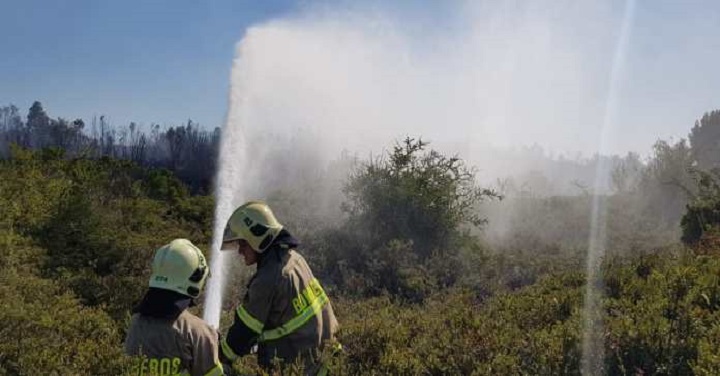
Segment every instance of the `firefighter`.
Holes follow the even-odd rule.
[[[246,265],[257,264],[257,269],[249,284],[242,303],[236,310],[234,322],[221,342],[221,358],[224,363],[229,363],[247,353],[256,345],[259,366],[269,369],[276,359],[285,364],[301,361],[307,374],[324,374],[328,369],[320,362],[319,355],[324,347],[339,348],[335,340],[338,324],[328,297],[320,283],[314,276],[304,258],[295,250],[299,243],[277,220],[268,205],[259,201],[250,201],[236,209],[228,221],[224,232],[222,249],[236,251],[243,257]]]
[[[224,374],[218,351],[218,332],[201,319],[187,311],[201,292],[209,272],[205,257],[199,249],[186,239],[177,239],[156,250],[153,261],[149,287],[141,302],[133,310],[133,314],[125,343],[125,351],[128,355],[136,356],[133,374],[160,376],[171,375],[216,376]]]

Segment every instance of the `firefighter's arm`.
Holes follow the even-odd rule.
[[[221,359],[223,363],[230,363],[239,357],[250,353],[250,349],[257,343],[258,338],[262,332],[271,309],[274,292],[273,292],[276,282],[274,278],[264,278],[260,276],[253,280],[249,287],[243,303],[236,309],[234,322],[228,331],[226,336],[221,339]]]
[[[236,313],[234,322],[224,337],[220,339],[220,346],[221,348],[220,355],[222,363],[230,363],[239,357],[250,353],[250,349],[256,342],[259,334],[249,327]]]
[[[220,355],[218,349],[218,334],[216,330],[207,325],[195,333],[196,337],[192,344],[192,358],[191,375],[216,376],[221,376],[225,375],[220,359]]]

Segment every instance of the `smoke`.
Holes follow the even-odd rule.
[[[343,10],[314,7],[300,15],[255,26],[249,29],[238,47],[246,81],[242,84],[248,98],[243,107],[251,121],[247,124],[257,142],[252,149],[268,151],[276,146],[283,151],[291,143],[294,155],[325,160],[337,156],[340,151],[378,152],[392,141],[406,135],[421,136],[439,147],[476,161],[481,169],[492,172],[497,149],[536,144],[546,149],[570,154],[579,151],[589,154],[597,151],[607,92],[607,80],[619,21],[607,2],[538,1],[525,3],[509,2],[472,2],[453,5],[447,15],[427,31],[418,31],[420,20],[403,19],[402,9],[387,10],[380,8]],[[505,171],[516,166],[501,166]]]
[[[267,198],[279,189],[299,192],[306,212],[337,200],[319,187],[339,186],[326,172],[329,162],[338,159],[344,150],[363,158],[381,153],[395,141],[406,136],[421,137],[441,151],[458,155],[479,168],[485,181],[526,171],[538,158],[501,158],[504,152],[520,145],[534,145],[562,153],[597,153],[608,90],[608,75],[621,20],[617,10],[607,1],[545,1],[527,2],[486,2],[440,3],[426,9],[372,3],[362,6],[348,4],[309,6],[300,13],[251,27],[238,45],[233,68],[228,120],[223,132],[214,243],[217,248],[220,230],[232,207],[250,198]],[[217,322],[220,303],[214,298],[213,323]]]

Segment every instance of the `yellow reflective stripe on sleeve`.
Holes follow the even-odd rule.
[[[311,318],[321,311],[325,304],[329,301],[324,291],[315,278],[303,293],[305,297],[312,297],[312,301],[295,317],[279,327],[262,332],[258,340],[260,342],[278,339],[292,333],[303,325]]]
[[[237,313],[238,317],[242,320],[245,325],[258,334],[261,334],[264,324],[262,323],[247,312],[241,304],[237,309]]]
[[[236,360],[239,356],[233,351],[227,342],[227,338],[223,338],[221,342],[221,348],[223,353],[228,359],[232,361]]]
[[[206,375],[203,376],[223,376],[223,369],[221,365],[220,364],[216,364],[211,370],[204,374]]]

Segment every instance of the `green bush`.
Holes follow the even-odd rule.
[[[500,197],[494,191],[476,186],[475,173],[459,157],[448,157],[434,150],[426,151],[427,143],[407,137],[402,143],[398,143],[388,155],[374,159],[358,166],[344,187],[346,198],[343,207],[347,215],[346,221],[339,226],[325,230],[308,243],[316,254],[310,256],[320,267],[322,276],[358,296],[375,296],[386,293],[414,302],[420,301],[438,288],[453,286],[460,278],[461,263],[457,257],[464,249],[477,250],[478,240],[468,234],[468,228],[482,225],[485,221],[478,213],[477,206],[481,201]]]
[[[388,296],[369,299],[336,301],[337,312],[342,321],[341,340],[346,350],[335,369],[344,374],[512,374],[533,375],[558,374],[579,375],[581,362],[582,316],[585,279],[581,273],[560,273],[543,277],[535,284],[487,298],[479,297],[472,291],[444,290],[433,295],[420,304],[402,303]],[[629,261],[606,263],[603,270],[606,282],[606,296],[603,300],[605,341],[605,369],[610,374],[716,374],[720,371],[717,352],[720,303],[720,260],[708,257],[672,257],[652,255]]]
[[[339,368],[346,374],[561,374],[579,367],[578,337],[581,278],[572,276],[544,281],[540,286],[512,294],[498,296],[484,302],[469,292],[447,290],[427,298],[423,304],[397,304],[389,296],[359,301],[339,301],[337,312],[343,321],[340,340],[346,350]]]
[[[361,165],[350,178],[344,189],[347,199],[344,206],[349,215],[350,227],[364,229],[365,240],[376,246],[382,246],[395,239],[412,241],[416,253],[422,257],[429,257],[433,250],[450,251],[449,247],[463,224],[479,226],[486,221],[476,212],[477,204],[486,199],[500,197],[494,191],[478,187],[475,181],[475,174],[459,157],[448,157],[434,150],[425,151],[427,143],[407,137],[402,143],[396,144],[392,152],[385,157],[378,158]]]
[[[184,185],[168,171],[143,169],[130,162],[103,158],[96,160],[80,158],[66,159],[61,150],[54,149],[32,152],[14,147],[11,159],[0,161],[0,172],[4,178],[0,181],[1,203],[8,209],[2,226],[18,236],[23,236],[45,250],[38,260],[41,276],[55,280],[74,291],[84,304],[91,306],[103,305],[113,318],[122,321],[135,300],[139,299],[146,282],[149,261],[154,249],[174,238],[188,238],[202,246],[210,242],[213,201],[211,197],[190,196]]]
[[[62,290],[56,283],[26,274],[21,275],[5,269],[0,272],[0,299],[3,303],[3,309],[0,313],[0,334],[3,339],[0,343],[0,374],[29,375],[115,375],[123,373],[127,365],[126,360],[122,354],[120,333],[115,322],[100,309],[84,307],[72,294]]]
[[[720,171],[715,170],[713,173],[696,171],[697,181],[699,189],[699,193],[687,206],[687,210],[681,221],[682,233],[682,241],[687,244],[692,245],[697,245],[703,239],[706,234],[715,235],[713,232],[717,232],[720,227]]]
[[[608,336],[606,345],[608,353],[608,371],[613,373],[642,371],[651,374],[691,374],[699,361],[705,368],[710,365],[710,354],[699,352],[709,342],[715,341],[710,336],[720,317],[718,310],[720,306],[720,260],[703,257],[674,260],[667,258],[648,261],[644,259],[636,261],[628,267],[611,271],[608,279],[614,281],[613,293],[609,295],[606,303]]]
[[[0,315],[0,330],[4,338],[0,347],[0,374],[114,375],[123,373],[127,364],[122,352],[122,341],[131,307],[141,296],[146,287],[150,258],[155,248],[176,237],[187,237],[200,245],[208,243],[213,202],[211,197],[190,196],[186,188],[172,174],[142,169],[131,163],[104,158],[97,160],[78,158],[67,160],[61,150],[54,149],[32,152],[14,147],[10,159],[0,161],[0,205],[4,210],[0,220],[0,299],[3,303],[3,311]]]
[[[358,171],[348,187],[351,193],[348,221],[334,228],[312,228],[308,258],[330,294],[342,327],[339,338],[345,350],[331,362],[335,374],[463,374],[580,375],[583,297],[585,289],[581,252],[570,255],[562,246],[531,247],[531,241],[492,251],[467,230],[479,217],[465,216],[451,200],[470,175],[441,169],[451,166],[462,172],[461,162],[435,154],[421,154],[425,144],[407,139],[388,160],[374,161]],[[187,237],[202,246],[210,237],[213,204],[211,196],[190,196],[184,185],[168,172],[142,169],[130,163],[104,159],[68,159],[58,150],[31,152],[15,148],[12,159],[0,161],[0,206],[5,210],[0,219],[0,299],[4,308],[0,315],[0,374],[124,374],[128,365],[121,346],[131,306],[145,289],[150,257],[155,248],[176,237]],[[603,265],[604,295],[605,370],[611,374],[688,374],[711,375],[720,373],[720,261],[714,256],[693,256],[674,252],[614,258]],[[555,208],[579,205],[575,200],[551,199],[538,203],[554,214]],[[235,364],[237,370],[250,373],[259,371],[252,356]],[[300,374],[299,365],[285,365],[273,370],[274,374]],[[233,287],[233,296],[226,301],[236,304],[243,289]],[[232,318],[232,310],[224,314],[223,326]],[[424,180],[437,178],[436,184],[423,185]],[[242,275],[230,279],[241,285]],[[438,224],[437,233],[426,234]]]

